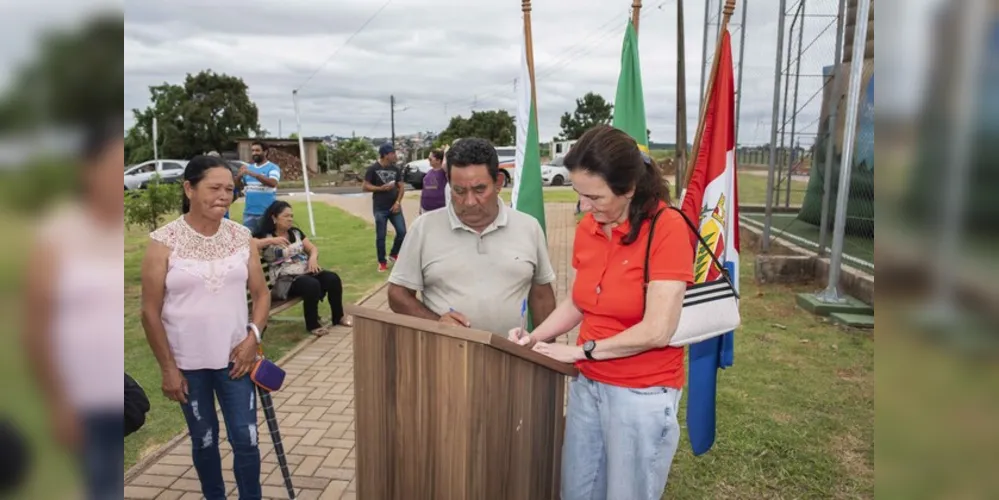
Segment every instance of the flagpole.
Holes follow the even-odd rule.
[[[724,7],[722,23],[718,31],[718,37],[711,70],[709,83],[702,98],[702,102],[706,104],[701,106],[699,123],[693,147],[691,156],[694,160],[695,164],[699,155],[699,151],[705,126],[709,97],[712,93],[714,88],[718,70],[722,38],[727,31],[728,26],[730,19],[734,12],[736,3],[736,0],[727,0]],[[693,169],[688,169],[685,173],[683,184],[684,188],[689,184]]]
[[[527,62],[530,79],[531,103],[533,108],[537,111],[536,101],[535,82],[535,75],[533,51],[533,42],[531,20],[531,11],[532,9],[531,0],[522,0],[523,23],[526,51]]]
[[[306,199],[307,209],[309,217],[311,236],[317,238],[313,209],[311,202],[311,194],[309,182],[307,162],[307,156],[304,144],[304,138],[302,132],[301,122],[299,108],[298,89],[292,91],[293,97],[294,110],[296,119],[299,148]]]
[[[631,20],[637,35],[639,30],[640,13],[642,6],[642,0],[633,0],[632,7],[632,18]]]
[[[675,197],[679,200],[685,187],[681,182],[685,177],[687,163],[687,113],[686,90],[685,53],[685,34],[683,0],[678,0],[677,5],[677,118],[677,130],[675,156],[674,162],[675,168]]]

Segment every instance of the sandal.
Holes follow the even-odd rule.
[[[344,316],[340,321],[338,324],[341,326],[348,327],[352,327],[353,325],[352,319],[347,316]]]
[[[313,335],[317,337],[322,337],[328,334],[329,330],[325,327],[322,326],[316,329],[315,329],[310,332]]]

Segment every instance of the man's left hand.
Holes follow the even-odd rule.
[[[392,206],[391,211],[393,213],[399,213],[401,209],[401,207],[400,203],[397,202]]]
[[[585,356],[579,346],[553,343],[551,344],[543,342],[539,342],[534,345],[533,350],[563,363],[571,363],[582,360]]]

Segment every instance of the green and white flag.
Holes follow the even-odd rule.
[[[532,81],[528,64],[526,40],[523,46],[521,71],[517,83],[518,98],[516,120],[516,159],[511,204],[514,209],[532,215],[539,223],[542,229],[546,233],[546,225],[542,184],[540,155],[537,122],[537,112],[534,105]]]
[[[638,44],[638,36],[632,23],[628,21],[622,49],[620,75],[614,105],[613,126],[625,132],[637,141],[639,146],[645,153],[649,153],[648,144],[648,139]]]

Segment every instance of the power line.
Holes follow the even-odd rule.
[[[314,78],[336,55],[352,41],[354,37],[364,30],[370,22],[374,20],[393,0],[387,0],[381,7],[358,28],[350,37],[327,58],[304,82],[295,89],[296,92],[302,88]]]
[[[630,15],[624,22],[619,18],[613,17],[602,25],[594,30],[583,40],[571,46],[553,61],[540,66],[536,70],[536,78],[540,80],[557,72],[570,64],[600,48],[608,38],[621,33],[621,29],[630,19]],[[420,100],[438,105],[442,104],[455,109],[463,109],[474,103],[478,105],[495,97],[510,95],[509,91],[505,89],[484,94],[480,93],[460,100],[436,101],[425,99]],[[663,7],[672,0],[664,0],[654,7],[642,10],[641,15],[642,20],[649,16],[661,11]],[[505,86],[516,82],[516,77],[484,87],[491,88]]]
[[[615,16],[590,32],[586,38],[563,51],[560,56],[551,62],[540,66],[536,73],[538,78],[543,78],[551,75],[572,63],[600,48],[607,39],[616,34],[620,34],[625,23]],[[508,85],[515,85],[517,78],[511,78],[488,85],[482,88],[506,88],[487,93],[480,92],[459,100],[437,100],[421,98],[406,99],[402,101],[418,101],[426,104],[410,104],[402,110],[413,108],[422,108],[428,105],[443,106],[446,114],[449,107],[452,111],[464,109],[474,104],[476,108],[483,107],[482,103],[489,101],[495,97],[511,95]],[[641,19],[645,20],[647,16],[663,11],[663,7],[673,0],[663,0],[653,7],[641,10]],[[372,132],[389,117],[389,113],[385,113],[372,128]],[[389,0],[379,11],[386,7],[393,0]],[[629,16],[626,22],[631,22]]]

